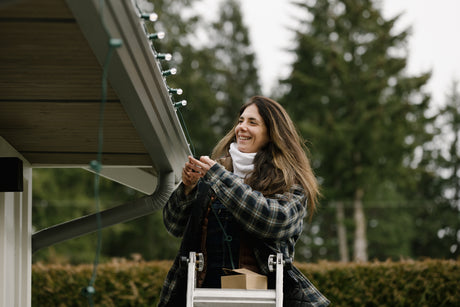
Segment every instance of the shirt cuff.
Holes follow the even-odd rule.
[[[216,183],[221,177],[223,173],[227,171],[221,164],[217,163],[215,163],[207,172],[204,177],[204,179],[212,185]]]

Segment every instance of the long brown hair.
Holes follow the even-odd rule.
[[[254,170],[246,177],[245,182],[253,188],[267,196],[288,191],[293,184],[300,184],[307,194],[309,203],[308,208],[311,217],[315,210],[317,201],[319,194],[319,189],[317,181],[311,168],[309,160],[306,154],[307,149],[285,109],[277,102],[266,97],[260,96],[254,96],[240,108],[238,119],[248,106],[255,104],[267,128],[267,132],[270,140],[267,145],[258,152],[254,160]],[[212,158],[216,159],[229,155],[228,151],[232,142],[236,142],[235,128],[236,124],[219,142],[212,151]]]

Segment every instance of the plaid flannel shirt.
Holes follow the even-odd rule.
[[[216,163],[203,178],[210,186],[210,193],[214,193],[240,223],[241,227],[247,232],[263,241],[266,248],[262,249],[254,248],[254,253],[263,274],[269,275],[267,260],[269,254],[283,253],[285,259],[294,257],[294,245],[302,231],[304,218],[306,214],[305,199],[306,195],[300,185],[293,185],[288,193],[277,194],[269,198],[263,196],[260,192],[252,190],[243,180],[226,169],[221,164]],[[163,209],[164,222],[167,229],[172,235],[179,237],[183,236],[191,210],[191,206],[197,195],[196,190],[185,197],[182,183],[173,193]],[[305,306],[325,307],[330,303],[298,269],[292,265],[292,269],[287,272],[311,303]],[[179,260],[177,256],[169,272],[162,290],[159,306],[164,306],[169,300],[179,278],[183,278],[178,274]]]

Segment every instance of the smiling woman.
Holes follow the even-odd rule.
[[[239,151],[246,153],[256,153],[268,143],[269,139],[266,126],[259,112],[257,105],[251,103],[244,111],[239,118],[238,123],[235,129],[237,147]]]
[[[268,255],[282,253],[284,259],[292,259],[296,242],[303,229],[303,220],[307,213],[313,214],[317,197],[319,193],[316,179],[312,171],[301,140],[289,116],[280,104],[266,97],[255,96],[241,107],[236,124],[216,146],[211,158],[204,156],[199,159],[190,157],[182,172],[182,182],[172,194],[162,212],[166,229],[173,235],[182,238],[181,248],[164,284],[159,306],[185,306],[187,272],[185,266],[180,264],[181,257],[187,257],[190,251],[203,253],[205,269],[198,275],[197,286],[207,288],[220,288],[224,268],[245,268],[268,277],[268,286],[274,286],[274,276],[268,272]],[[296,267],[288,265],[284,275],[284,306],[327,306],[329,302]]]

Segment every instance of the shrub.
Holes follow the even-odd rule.
[[[317,264],[296,263],[296,265],[317,287],[325,295],[333,302],[333,306],[460,306],[460,297],[458,292],[460,278],[460,261],[426,260],[424,261],[378,262],[362,264],[347,264],[324,262]],[[172,263],[171,261],[155,261],[151,262],[119,260],[99,265],[95,284],[96,292],[94,296],[95,306],[156,306],[164,279]],[[92,274],[92,265],[45,265],[38,263],[33,266],[32,275],[32,306],[88,306],[88,300],[80,294],[82,288],[87,286]]]
[[[415,306],[419,307],[426,306],[460,306],[460,298],[458,294],[460,275],[460,261],[433,260],[419,261],[379,262],[360,264],[321,263],[317,264],[298,264],[299,269],[316,285],[321,292],[333,302],[333,306],[377,306],[381,307],[388,306]]]
[[[116,261],[98,266],[96,281],[94,285],[96,292],[93,296],[94,306],[153,306],[157,304],[164,279],[172,263],[168,261],[142,262]],[[32,273],[32,306],[88,306],[88,299],[81,294],[81,290],[88,285],[93,269],[93,265],[45,265],[38,263],[33,266]]]

